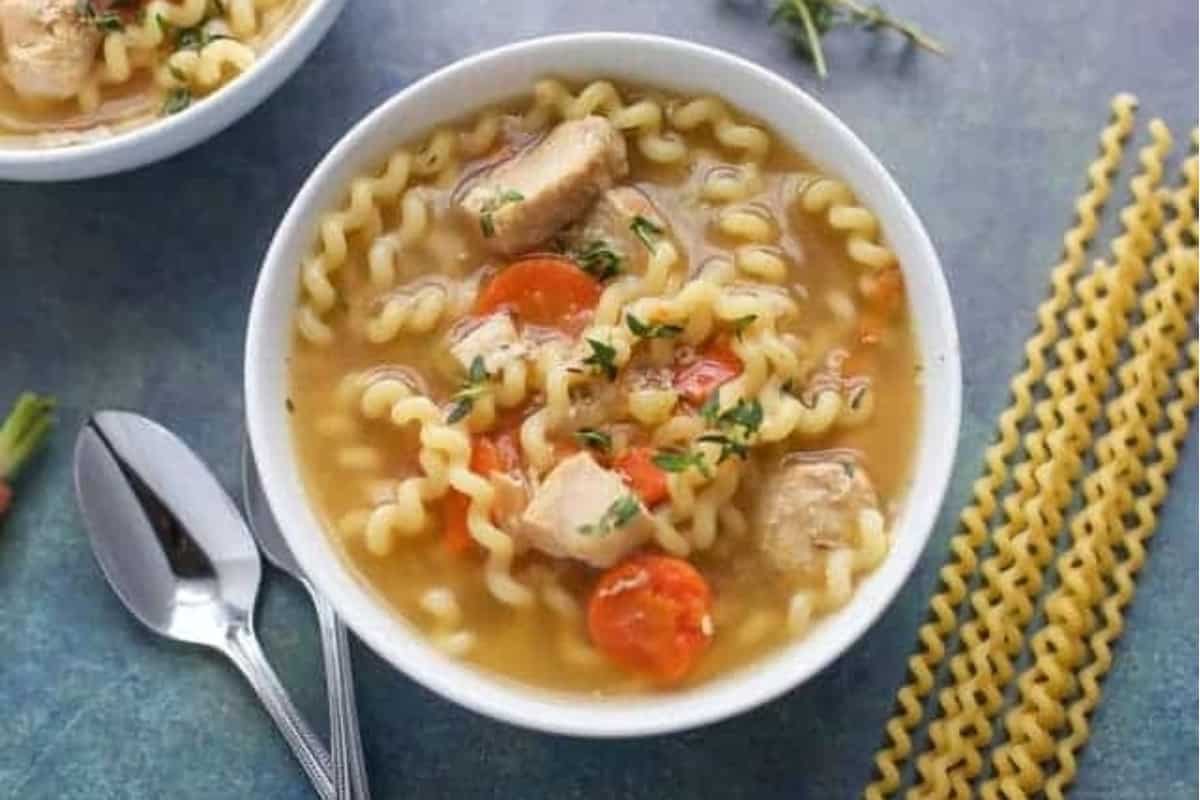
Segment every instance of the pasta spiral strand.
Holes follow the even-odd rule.
[[[1136,496],[1128,490],[1147,479],[1143,462],[1154,443],[1151,433],[1163,414],[1159,395],[1170,390],[1169,376],[1181,343],[1189,334],[1188,318],[1196,308],[1197,268],[1195,253],[1183,251],[1181,232],[1194,215],[1196,186],[1194,181],[1171,194],[1176,216],[1163,232],[1166,249],[1152,264],[1156,285],[1141,301],[1145,320],[1132,332],[1133,358],[1118,370],[1123,393],[1108,405],[1109,432],[1095,445],[1098,468],[1084,480],[1083,490],[1087,505],[1071,522],[1072,546],[1057,560],[1060,586],[1046,601],[1047,624],[1032,640],[1035,662],[1017,681],[1023,703],[1005,719],[1010,740],[993,754],[997,776],[983,786],[984,797],[1019,796],[1042,788],[1045,780],[1041,765],[1055,754],[1054,734],[1068,721],[1063,699],[1078,686],[1073,672],[1087,653],[1085,641],[1096,625],[1095,608],[1104,601],[1116,562],[1113,546],[1119,546],[1126,531],[1118,521],[1133,508]],[[1049,796],[1061,796],[1061,788],[1074,772],[1073,748],[1059,749],[1060,770]],[[1187,428],[1176,426],[1166,434],[1178,437],[1158,453],[1174,455]],[[1161,457],[1148,468],[1169,472],[1175,459]],[[1084,696],[1099,694],[1094,677],[1083,681]],[[1185,164],[1185,174],[1196,175],[1196,157]]]
[[[1146,271],[1145,259],[1154,247],[1151,227],[1161,215],[1155,191],[1172,138],[1161,120],[1151,121],[1152,143],[1140,151],[1143,170],[1133,181],[1134,202],[1121,213],[1126,232],[1113,243],[1116,267],[1097,271],[1079,281],[1078,292],[1083,304],[1066,316],[1073,338],[1057,349],[1062,363],[1045,377],[1051,395],[1034,406],[1041,427],[1025,438],[1026,461],[1013,472],[1018,490],[1006,497],[1002,507],[1007,519],[993,534],[997,552],[980,565],[984,583],[970,597],[975,616],[961,628],[963,650],[949,662],[956,684],[939,695],[943,715],[928,728],[933,748],[916,761],[923,780],[914,792],[934,797],[962,796],[965,784],[981,770],[980,748],[992,738],[991,721],[1003,703],[1003,691],[1013,676],[1012,661],[1022,648],[1024,626],[1031,620],[1044,568],[1051,561],[1064,510],[1072,495],[1072,484],[1083,465],[1082,456],[1092,440],[1092,423],[1100,412],[1100,401],[1110,381],[1110,367],[1117,360],[1119,343],[1126,328],[1125,318],[1137,299],[1132,291]]]
[[[572,120],[595,114],[606,116],[618,130],[635,132],[637,146],[644,157],[658,163],[678,163],[687,157],[687,146],[680,137],[669,132],[663,133],[663,111],[659,103],[649,99],[643,99],[627,105],[614,85],[606,81],[596,81],[585,86],[577,95],[573,95],[562,83],[550,79],[537,82],[534,88],[534,105],[524,116],[524,127],[529,130],[541,129],[555,119]]]
[[[951,561],[939,570],[941,585],[930,602],[930,619],[918,632],[919,651],[908,659],[909,681],[897,693],[898,712],[885,725],[889,742],[874,757],[877,779],[866,787],[864,794],[870,800],[892,796],[900,787],[902,765],[914,751],[910,734],[923,719],[923,701],[934,689],[935,673],[947,654],[945,642],[956,629],[959,610],[967,596],[967,582],[976,571],[980,552],[988,537],[987,524],[997,507],[997,495],[1008,476],[1008,459],[1018,448],[1021,426],[1033,408],[1032,388],[1046,372],[1046,354],[1058,335],[1060,314],[1071,304],[1071,281],[1083,267],[1086,248],[1099,228],[1098,212],[1111,194],[1111,179],[1120,164],[1125,142],[1133,129],[1136,100],[1130,95],[1120,95],[1111,102],[1113,119],[1100,135],[1101,153],[1088,168],[1088,187],[1076,202],[1076,222],[1064,237],[1063,257],[1051,272],[1052,295],[1037,308],[1038,329],[1025,346],[1027,364],[1011,383],[1013,402],[999,417],[997,441],[985,451],[985,472],[973,485],[973,498],[961,515],[962,531],[950,539]]]

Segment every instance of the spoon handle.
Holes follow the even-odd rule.
[[[248,625],[240,625],[232,630],[227,637],[225,651],[247,678],[285,739],[322,800],[334,800],[334,789],[330,774],[330,756],[291,701],[265,656],[253,632]]]
[[[370,793],[359,726],[347,632],[328,600],[317,591],[310,591],[320,626],[329,707],[334,788],[336,800],[369,800]]]

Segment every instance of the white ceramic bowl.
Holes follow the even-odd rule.
[[[474,56],[435,73],[392,97],[355,126],[317,167],[296,198],[275,235],[258,282],[249,321],[245,369],[248,427],[268,499],[299,562],[356,633],[388,662],[439,694],[483,714],[530,728],[575,735],[612,737],[656,734],[699,726],[752,708],[804,682],[838,656],[866,630],[895,596],[921,555],[945,491],[959,432],[961,381],[956,323],[939,261],[921,223],[896,184],[863,143],[819,103],[780,77],[729,54],[682,41],[630,34],[574,34],[522,42]],[[372,597],[334,550],[306,496],[297,468],[285,407],[286,363],[291,346],[301,260],[314,244],[320,214],[340,204],[352,179],[383,161],[390,150],[444,122],[514,95],[550,73],[576,82],[603,77],[697,93],[716,92],[767,123],[820,166],[847,181],[879,217],[904,269],[923,362],[925,393],[913,485],[896,518],[894,545],[885,562],[862,582],[847,607],[821,621],[809,635],[746,668],[700,686],[666,694],[601,700],[543,692],[466,666],[433,649],[415,629]]]
[[[271,44],[250,70],[236,77],[205,99],[178,113],[104,139],[60,147],[24,149],[0,148],[0,180],[43,182],[90,178],[131,170],[174,155],[213,136],[252,110],[294,73],[326,33],[347,0],[307,0],[307,5],[278,39]]]

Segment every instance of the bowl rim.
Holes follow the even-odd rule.
[[[588,32],[536,37],[475,54],[433,72],[380,103],[349,130],[314,169],[291,204],[273,238],[256,285],[247,327],[245,371],[247,425],[268,501],[302,567],[354,632],[389,664],[423,686],[469,710],[528,729],[580,737],[609,738],[657,735],[703,726],[758,707],[811,679],[855,643],[892,603],[911,575],[929,540],[948,487],[960,430],[962,383],[957,324],[943,270],[925,228],[896,182],[865,144],[829,110],[797,86],[746,59],[709,46],[658,35],[617,32]],[[932,459],[924,476],[915,476],[905,503],[918,507],[919,517],[903,531],[905,546],[893,545],[884,563],[859,583],[848,607],[863,605],[856,614],[823,635],[827,643],[821,652],[803,653],[813,633],[727,675],[679,692],[595,701],[582,695],[550,692],[466,665],[440,653],[395,612],[367,592],[340,557],[330,560],[331,544],[304,492],[290,503],[300,468],[291,459],[290,431],[278,429],[282,397],[268,396],[269,366],[264,359],[272,336],[285,337],[282,354],[289,357],[300,259],[288,258],[289,250],[306,253],[317,235],[307,216],[317,217],[329,207],[313,206],[338,171],[357,156],[376,130],[423,93],[449,80],[487,71],[491,64],[592,47],[620,53],[622,48],[664,48],[672,57],[715,62],[713,69],[750,73],[746,79],[771,85],[832,132],[888,195],[895,229],[902,232],[918,255],[933,311],[929,324],[938,332],[937,364],[942,383],[937,424],[932,426],[924,409],[917,461]],[[286,293],[285,325],[272,318],[272,292]],[[421,118],[422,129],[429,130],[441,120]],[[917,480],[924,484],[925,494],[914,498]],[[874,582],[871,597],[861,597],[868,582]],[[341,185],[336,196],[344,197],[349,185]]]
[[[100,139],[54,147],[20,148],[0,146],[0,180],[27,182],[51,182],[93,178],[131,170],[171,157],[216,135],[258,106],[301,66],[333,24],[347,0],[305,0],[306,6],[277,40],[273,42],[248,70],[239,74],[205,98],[180,112]]]

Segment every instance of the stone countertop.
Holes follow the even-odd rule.
[[[108,406],[135,408],[177,429],[214,466],[227,487],[237,486],[243,327],[257,268],[275,226],[306,174],[348,127],[384,98],[438,67],[493,46],[549,32],[610,29],[663,33],[727,49],[777,71],[813,93],[852,127],[889,167],[922,216],[943,259],[960,322],[966,387],[962,436],[953,483],[927,555],[893,606],[854,647],[810,683],[759,710],[703,730],[642,741],[588,742],[524,732],[470,714],[414,685],[360,645],[355,652],[364,734],[376,797],[847,798],[865,782],[958,514],[974,480],[1029,332],[1114,92],[1132,90],[1142,99],[1141,122],[1163,115],[1183,148],[1197,117],[1197,6],[1183,0],[1063,0],[1053,3],[966,3],[949,0],[891,0],[885,5],[924,24],[954,51],[951,60],[901,53],[898,42],[842,33],[830,37],[831,78],[823,83],[765,23],[766,7],[755,0],[552,2],[545,0],[361,0],[350,4],[311,59],[272,98],[227,131],[177,158],[124,175],[71,185],[0,185],[0,404],[27,387],[61,398],[60,433],[19,485],[19,499],[0,536],[0,796],[34,799],[309,797],[304,778],[240,676],[219,657],[159,640],[141,629],[106,587],[91,555],[73,501],[69,462],[74,434],[88,410]],[[1099,708],[1074,795],[1079,798],[1195,798],[1197,790],[1197,439],[1192,430]],[[267,649],[302,710],[324,727],[324,698],[314,618],[299,588],[271,574],[258,620]]]

